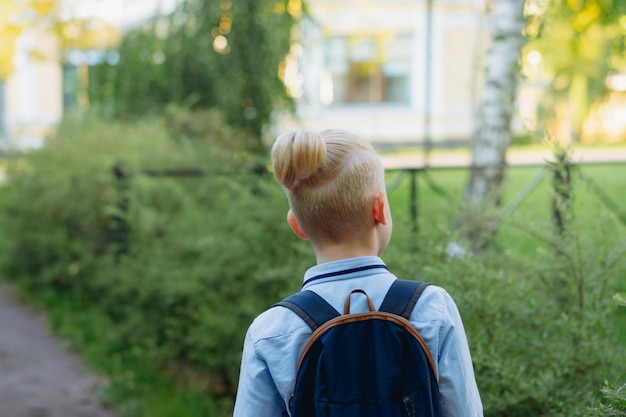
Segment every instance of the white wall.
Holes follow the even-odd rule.
[[[394,144],[417,143],[422,141],[429,131],[433,141],[468,140],[474,131],[474,115],[482,81],[482,56],[489,36],[481,0],[435,1],[432,15],[430,105],[426,102],[427,1],[404,0],[388,1],[382,0],[340,1],[318,0],[310,3],[314,21],[303,26],[302,46],[303,52],[300,57],[304,96],[299,100],[297,119],[284,119],[279,128],[284,129],[296,124],[318,129],[332,127],[345,128],[359,133],[371,141]],[[325,106],[319,101],[320,81],[324,64],[323,40],[330,35],[373,34],[385,31],[412,32],[410,87],[410,102],[405,104],[380,103],[340,104]],[[431,110],[430,117],[426,117],[427,108]]]
[[[60,122],[62,115],[62,72],[55,38],[33,30],[26,30],[18,40],[14,65],[16,70],[6,79],[5,92],[5,112],[4,117],[9,145],[27,148],[41,146],[44,136]]]

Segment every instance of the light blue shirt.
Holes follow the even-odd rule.
[[[257,317],[248,329],[244,344],[239,384],[233,417],[283,417],[294,388],[297,364],[303,347],[311,335],[311,330],[303,320],[290,310],[282,307],[268,309]],[[443,415],[451,417],[474,417],[483,416],[482,404],[475,379],[470,353],[461,317],[453,300],[444,289],[431,285],[424,291],[411,316],[410,320],[426,342],[435,361],[439,378],[439,386]],[[391,284],[397,278],[387,270],[383,261],[376,256],[367,256],[316,265],[305,273],[303,289],[311,290],[321,296],[338,311],[342,313],[346,296],[354,289],[364,289],[378,310]],[[366,297],[356,293],[351,300],[351,313],[367,311]]]

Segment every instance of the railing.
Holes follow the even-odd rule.
[[[564,203],[571,199],[572,195],[573,177],[575,173],[588,188],[608,209],[614,213],[622,224],[626,225],[626,211],[616,203],[610,195],[605,191],[590,177],[580,169],[584,166],[626,165],[626,161],[615,160],[603,161],[579,162],[575,163],[563,156],[560,160],[541,163],[516,163],[509,166],[524,168],[537,168],[538,172],[520,191],[508,204],[501,209],[501,214],[505,217],[513,213],[518,206],[551,174],[553,179],[552,186],[555,192],[552,207],[554,223],[560,233],[566,227],[563,211]],[[428,172],[461,169],[468,170],[472,169],[472,165],[460,164],[459,165],[408,167],[410,166],[386,168],[386,172],[397,172],[398,174],[387,186],[388,193],[392,192],[405,180],[405,175],[409,174],[409,211],[412,230],[417,233],[419,229],[418,219],[419,211],[419,187],[418,176],[422,175],[429,187],[438,194],[450,199],[454,198],[428,177]]]
[[[564,158],[558,161],[510,163],[510,167],[526,167],[537,168],[537,172],[500,211],[501,215],[505,217],[513,213],[517,208],[545,179],[551,176],[554,193],[552,208],[555,227],[562,232],[566,226],[563,213],[564,203],[571,198],[573,183],[576,177],[611,211],[622,224],[626,225],[626,211],[595,181],[583,172],[581,167],[594,166],[626,165],[626,159],[622,160],[616,158],[605,161],[597,160],[575,163],[568,159]],[[112,173],[115,179],[118,197],[117,202],[117,213],[111,215],[111,242],[116,245],[118,256],[128,252],[130,230],[126,222],[126,214],[129,208],[129,182],[133,175],[143,175],[153,177],[193,178],[218,175],[241,175],[242,173],[262,175],[268,172],[265,166],[250,167],[247,171],[227,172],[209,172],[195,168],[155,169],[144,169],[134,173],[129,172],[117,165],[112,168]],[[458,196],[453,196],[435,182],[428,173],[433,172],[451,170],[470,170],[472,165],[461,163],[457,164],[422,166],[399,166],[387,167],[386,172],[398,174],[389,180],[387,187],[389,193],[393,192],[409,177],[409,187],[408,210],[412,232],[419,233],[420,197],[419,178],[423,179],[426,185],[437,194],[449,200],[458,200]],[[4,160],[15,159],[14,154]]]
[[[244,174],[263,175],[267,173],[267,169],[262,166],[256,165],[243,170],[233,171],[202,170],[198,168],[142,169],[136,172],[127,171],[122,165],[118,164],[112,167],[112,173],[115,179],[117,194],[117,201],[116,205],[117,211],[110,216],[112,226],[110,232],[111,233],[110,242],[116,246],[115,254],[117,259],[121,256],[127,254],[129,249],[130,228],[126,221],[126,216],[129,210],[129,199],[128,194],[130,186],[129,182],[134,175],[142,175],[151,177],[190,178],[196,178],[210,176],[239,175]]]

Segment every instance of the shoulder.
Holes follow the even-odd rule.
[[[286,337],[295,333],[311,333],[310,329],[306,323],[290,310],[284,307],[278,306],[269,309],[257,316],[250,326],[248,333],[255,343],[276,338]]]
[[[424,291],[420,297],[417,305],[424,304],[441,309],[441,308],[445,309],[450,304],[455,305],[454,301],[448,291],[442,287],[435,285],[431,284],[426,287]]]
[[[441,324],[446,323],[454,322],[459,314],[455,302],[448,292],[442,287],[434,285],[429,285],[424,291],[418,301],[411,317],[411,322],[437,322]]]

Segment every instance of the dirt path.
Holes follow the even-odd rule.
[[[98,380],[85,369],[76,355],[69,351],[62,342],[52,335],[48,328],[45,318],[39,316],[17,302],[11,287],[0,282],[0,417],[114,417],[115,413],[100,407],[96,393]]]

